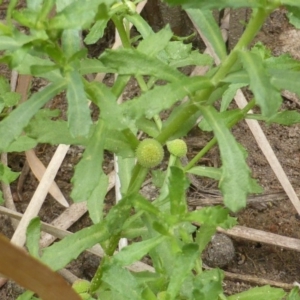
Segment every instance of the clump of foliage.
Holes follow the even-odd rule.
[[[300,15],[300,2],[296,0],[165,0],[171,5],[181,5],[211,44],[221,64],[216,67],[209,56],[192,49],[191,45],[175,39],[169,25],[156,33],[135,10],[135,3],[127,0],[63,0],[28,0],[24,9],[16,10],[17,0],[11,0],[8,5],[6,22],[0,23],[0,37],[1,62],[20,73],[42,78],[50,82],[45,88],[31,95],[27,101],[18,105],[19,98],[2,83],[0,106],[3,115],[0,124],[0,151],[7,152],[28,150],[40,143],[82,145],[85,149],[82,158],[75,168],[71,197],[75,202],[86,201],[93,224],[43,250],[39,259],[54,270],[60,270],[85,250],[98,243],[103,247],[105,254],[88,289],[83,292],[85,299],[169,299],[257,299],[282,299],[286,292],[266,286],[228,297],[223,294],[222,281],[225,275],[218,269],[203,271],[201,254],[219,226],[230,229],[237,221],[229,215],[229,211],[235,212],[244,207],[248,193],[257,193],[262,190],[251,175],[245,160],[246,152],[231,134],[230,128],[248,116],[248,111],[255,106],[260,107],[261,114],[250,116],[256,119],[288,125],[300,121],[300,114],[292,111],[279,111],[282,101],[280,90],[287,89],[300,95],[299,78],[300,63],[287,55],[274,57],[262,46],[248,47],[269,15],[284,4],[296,26]],[[194,126],[214,132],[214,139],[184,166],[176,155],[171,155],[167,168],[152,172],[148,169],[156,164],[135,163],[136,149],[140,147],[136,132],[141,131],[163,148],[167,142],[184,137]],[[187,210],[186,193],[189,184],[187,177],[188,173],[211,177],[219,181],[219,187],[223,195],[225,208],[220,206],[203,208],[192,212]],[[252,16],[235,48],[228,54],[211,9],[251,7]],[[102,209],[108,179],[102,168],[104,150],[118,156],[122,185],[122,200],[104,216]],[[109,20],[113,22],[120,35],[123,47],[113,50],[107,49],[97,58],[89,58],[86,47],[82,45],[82,29],[88,32],[84,44],[94,44],[102,37]],[[61,92],[65,92],[68,103],[67,121],[52,118],[59,116],[59,111],[43,108],[46,103]],[[222,168],[205,168],[196,164],[217,141],[222,161]],[[228,109],[234,94],[240,87],[249,87],[254,97],[244,109]],[[139,193],[146,176],[156,174],[155,180],[160,189],[157,199],[151,202]],[[117,100],[133,76],[142,90],[140,95],[121,104]],[[125,268],[147,255],[151,258],[154,270],[135,273]],[[205,76],[187,77],[178,68],[189,65],[204,65],[210,68]],[[111,88],[100,82],[86,80],[94,73],[112,73],[118,76]],[[92,101],[101,111],[98,120],[92,121],[88,100]],[[9,182],[15,179],[15,175],[1,165],[0,179]],[[115,254],[119,240],[123,237],[131,239],[131,244]],[[129,27],[131,23],[140,35],[131,40]],[[166,119],[160,120],[160,113],[167,110],[171,113]],[[19,299],[31,299],[33,292],[27,292]],[[296,289],[287,298],[299,299]],[[221,97],[220,112],[213,106]],[[203,121],[197,126],[196,121],[201,114]],[[27,247],[36,251],[37,244]],[[55,15],[48,16],[55,6]]]

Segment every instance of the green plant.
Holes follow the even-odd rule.
[[[146,168],[150,168],[154,167],[158,165],[162,162],[164,155],[164,151],[160,143],[153,139],[146,139],[139,143],[139,144],[136,150],[136,154],[137,162],[142,166]]]
[[[7,89],[1,89],[0,151],[7,152],[28,150],[40,143],[81,145],[85,147],[82,158],[75,168],[71,197],[75,202],[87,201],[93,225],[65,238],[42,251],[40,260],[55,270],[61,269],[85,250],[100,242],[105,254],[85,297],[100,299],[267,299],[282,299],[286,292],[266,286],[228,297],[223,294],[222,283],[224,273],[218,269],[203,271],[201,255],[218,226],[229,228],[237,222],[229,215],[229,211],[235,212],[244,207],[248,193],[259,193],[261,189],[251,175],[245,160],[246,152],[235,140],[229,129],[241,120],[248,117],[288,125],[300,121],[300,114],[292,111],[278,112],[282,101],[280,90],[287,89],[300,95],[299,83],[300,63],[287,55],[272,57],[262,45],[248,48],[269,14],[283,4],[290,13],[295,24],[299,19],[300,4],[298,0],[166,0],[170,5],[181,4],[211,44],[221,64],[216,67],[209,56],[192,49],[192,45],[173,39],[173,31],[167,26],[156,33],[136,11],[132,1],[102,0],[80,1],[28,0],[26,8],[18,11],[15,0],[8,4],[6,23],[0,23],[0,49],[3,53],[0,61],[21,74],[29,74],[46,79],[49,83],[44,89],[34,94],[24,103],[16,105],[16,96],[9,94]],[[199,129],[214,131],[214,138],[184,166],[171,154],[167,170],[153,172],[160,189],[157,199],[151,202],[138,192],[149,172],[148,168],[158,165],[163,155],[162,148],[167,142],[184,136],[194,127],[200,115],[205,119],[199,124]],[[187,209],[185,194],[189,184],[187,178],[188,173],[211,177],[218,180],[226,208],[215,206],[191,212]],[[252,16],[235,48],[228,55],[219,29],[210,10],[225,8],[252,7]],[[102,168],[104,150],[108,151],[128,162],[129,167],[119,170],[125,175],[121,201],[104,216],[102,210],[104,196],[101,191],[106,190],[109,182]],[[84,42],[91,45],[101,38],[109,20],[112,20],[121,38],[123,47],[115,50],[106,50],[97,58],[89,58],[81,40],[81,30],[88,30]],[[65,90],[68,103],[67,121],[52,119],[59,116],[59,112],[43,108],[48,101]],[[144,141],[159,150],[159,159],[153,163],[139,157],[142,144],[136,138],[136,131],[143,131],[151,140]],[[242,86],[248,86],[255,96],[244,109],[229,110],[234,92]],[[207,169],[196,164],[217,141],[220,149],[222,167]],[[141,95],[120,104],[116,103],[132,76],[139,84]],[[147,255],[151,258],[154,272],[146,271],[139,273],[130,272],[126,267]],[[102,83],[86,80],[87,76],[94,73],[112,73],[118,75],[111,89]],[[207,75],[190,78],[177,69],[188,65],[205,65],[209,67]],[[99,120],[92,121],[87,98],[101,110]],[[121,237],[130,238],[133,243],[114,255]],[[30,239],[27,244],[31,254],[37,254],[38,241]],[[139,33],[139,37],[131,38],[128,24],[133,24]],[[248,111],[258,105],[262,114],[249,116]],[[159,115],[164,109],[169,111],[168,117],[162,121]],[[217,110],[214,106],[222,94],[221,109]],[[295,288],[289,299],[300,299]],[[28,292],[19,299],[30,299],[33,293]],[[48,17],[55,4],[57,9],[53,17]],[[135,153],[140,163],[133,165]],[[16,107],[10,112],[11,100]],[[16,23],[28,30],[20,30]],[[179,103],[186,96],[188,101]],[[193,224],[201,224],[200,230]]]
[[[185,156],[186,156],[187,152],[187,146],[185,142],[183,140],[179,139],[177,139],[167,142],[167,147],[169,152],[173,155],[177,157],[181,158]]]

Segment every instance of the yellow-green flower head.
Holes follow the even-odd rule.
[[[163,148],[159,142],[153,139],[146,139],[142,141],[141,141],[136,150],[136,156],[138,163],[142,166],[146,168],[151,168],[156,166],[160,164],[163,159],[164,156],[164,152]]]
[[[187,147],[186,142],[180,139],[176,139],[168,142],[167,143],[167,148],[169,152],[175,156],[180,158],[185,156],[187,153]]]
[[[80,279],[78,280],[77,280],[73,283],[72,287],[76,292],[80,294],[81,293],[85,293],[89,291],[90,285],[91,285],[89,281]]]

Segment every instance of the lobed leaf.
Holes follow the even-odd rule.
[[[89,215],[93,223],[96,224],[103,220],[103,216],[104,204],[105,197],[107,193],[108,184],[109,184],[108,178],[103,172],[100,176],[98,184],[91,193],[89,197],[87,199],[87,204]]]
[[[188,170],[187,173],[193,174],[195,175],[207,177],[212,178],[216,180],[220,180],[222,174],[222,170],[219,168],[208,167],[202,166],[197,166]]]
[[[104,266],[102,281],[109,285],[110,290],[115,292],[117,297],[122,297],[117,299],[114,295],[111,299],[137,300],[141,300],[142,285],[138,285],[137,281],[133,275],[127,270],[115,264],[113,264]]]
[[[36,93],[25,102],[23,103],[10,113],[9,116],[0,122],[0,151],[4,151],[11,143],[15,139],[20,135],[24,127],[28,124],[30,120],[37,112],[40,108],[56,95],[64,89],[66,85],[65,81],[60,81],[49,85],[42,90]]]
[[[85,36],[84,42],[88,45],[96,43],[99,39],[103,37],[104,31],[106,29],[108,21],[110,21],[107,19],[99,19],[101,20],[97,20],[90,30],[90,31],[86,37]]]
[[[99,59],[103,64],[105,66],[110,69],[110,73],[116,73],[124,75],[148,75],[171,82],[177,82],[185,78],[183,74],[177,70],[167,65],[160,60],[154,57],[152,57],[135,49],[118,49],[116,50],[107,50],[101,55]]]
[[[100,120],[97,124],[95,129],[87,144],[87,146],[80,161],[76,166],[74,175],[71,181],[74,186],[71,195],[72,198],[75,202],[84,201],[88,199],[93,191],[99,184],[101,178],[103,174],[102,166],[103,158],[103,154],[106,132],[104,123]]]
[[[214,108],[210,106],[199,106],[199,108],[204,117],[212,128],[219,145],[222,162],[222,175],[219,184],[219,186],[224,196],[224,203],[231,211],[237,211],[245,206],[248,193],[258,193],[261,189],[256,182],[251,176],[250,170],[245,160],[245,152],[242,147],[238,144],[222,119]]]
[[[229,228],[235,225],[236,225],[236,220],[235,218],[231,218],[228,213],[228,210],[223,208],[219,206],[214,206],[216,207],[206,207],[192,212],[188,212],[185,217],[184,220],[192,222],[196,222],[200,224],[204,224],[206,226],[220,226],[224,228]]]
[[[193,22],[196,26],[202,33],[211,45],[216,54],[218,59],[222,61],[227,55],[226,46],[222,37],[220,29],[213,16],[212,11],[206,10],[204,6],[203,9],[186,9],[186,11]],[[213,1],[209,1],[211,5]],[[194,1],[198,3],[201,1]],[[220,6],[220,0],[218,5]],[[233,1],[236,2],[238,1]]]
[[[70,1],[66,3],[65,0],[59,7],[58,13],[49,21],[49,30],[60,29],[83,29],[88,27],[93,21],[99,9],[106,10],[107,6],[112,4],[115,2],[112,0],[91,0],[84,3],[84,6],[80,0],[76,0],[74,1]],[[101,8],[99,7],[101,4]]]
[[[139,242],[134,243],[122,249],[121,251],[114,255],[112,261],[123,267],[127,266],[137,261],[138,261],[148,254],[150,250],[151,250],[166,239],[166,237],[161,235],[158,235],[158,236]]]
[[[28,250],[31,255],[37,258],[39,258],[39,244],[41,232],[41,223],[39,217],[36,217],[31,220],[27,228],[26,233],[26,246]]]
[[[143,39],[139,44],[137,48],[138,50],[139,51],[150,56],[150,57],[154,57],[168,45],[173,35],[173,33],[168,24],[167,26],[162,29],[158,32],[157,33],[153,33]]]
[[[208,271],[205,271],[197,275],[194,281],[194,286],[195,288],[193,292],[194,299],[208,300],[212,300],[213,299],[215,300],[219,299],[219,294],[220,296],[223,292],[222,282],[223,282],[224,275],[222,270],[216,268]]]
[[[75,259],[85,250],[92,247],[97,243],[107,240],[110,236],[107,226],[106,222],[102,222],[83,229],[73,234],[66,237],[62,240],[48,247],[43,251],[42,260],[45,264],[49,265],[54,271],[56,271],[66,266],[70,262]]]
[[[267,285],[264,285],[266,286],[252,288],[244,292],[238,293],[227,298],[229,300],[250,300],[254,299],[259,300],[266,300],[264,299],[273,300],[281,300],[286,294],[284,290],[279,288],[274,288]]]
[[[176,299],[179,293],[181,288],[184,281],[189,275],[193,268],[197,259],[198,259],[200,254],[198,245],[194,243],[190,244],[185,244],[182,248],[182,252],[178,253],[175,258],[173,264],[174,262],[174,267],[172,272],[167,290],[167,292],[170,296],[170,299]]]
[[[169,189],[170,207],[170,211],[172,215],[183,215],[187,210],[187,206],[185,197],[186,183],[185,176],[183,171],[181,168],[175,167],[174,166],[170,168]]]
[[[185,78],[181,80],[179,85],[177,82],[168,84],[164,86],[158,86],[142,95],[141,96],[130,101],[127,101],[121,105],[123,112],[123,117],[127,119],[127,122],[138,119],[144,116],[149,119],[160,113],[162,111],[169,108],[179,100],[183,99],[185,96],[190,95],[199,90],[210,87],[211,85],[210,81],[204,77],[194,77],[190,78]]]
[[[250,87],[255,97],[257,104],[261,107],[262,115],[269,117],[273,116],[278,110],[282,103],[282,99],[279,90],[275,88],[273,84],[271,83],[271,79],[266,70],[262,59],[258,54],[244,51],[239,51],[239,55],[242,63],[248,74],[250,79]]]
[[[84,87],[81,76],[76,70],[69,72],[67,76],[68,83],[66,96],[68,101],[68,113],[67,111],[69,128],[71,134],[75,137],[82,136],[87,136],[89,132],[92,122],[90,114],[90,111],[84,89]]]

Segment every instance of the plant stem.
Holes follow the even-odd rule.
[[[112,17],[112,21],[113,21],[118,32],[124,48],[131,48],[131,46],[130,42],[128,38],[128,36],[123,23],[122,19],[121,19],[115,15],[113,16]]]
[[[188,118],[198,111],[198,109],[197,105],[193,104],[189,104],[182,109],[176,118],[175,118],[170,122],[168,126],[165,127],[162,131],[156,138],[161,144],[163,144],[167,141],[169,137],[177,131]]]
[[[217,139],[214,137],[213,139],[209,141],[201,151],[184,167],[184,170],[185,172],[192,168],[217,142]],[[241,114],[240,114],[234,119],[227,124],[227,127],[230,128],[234,126],[236,124],[241,120],[244,119],[246,114],[253,108],[255,104],[255,100],[253,99],[241,110]]]
[[[145,179],[148,172],[148,169],[141,166],[142,165],[136,164],[133,170],[132,175],[129,186],[127,190],[127,195],[134,193],[139,191]]]

